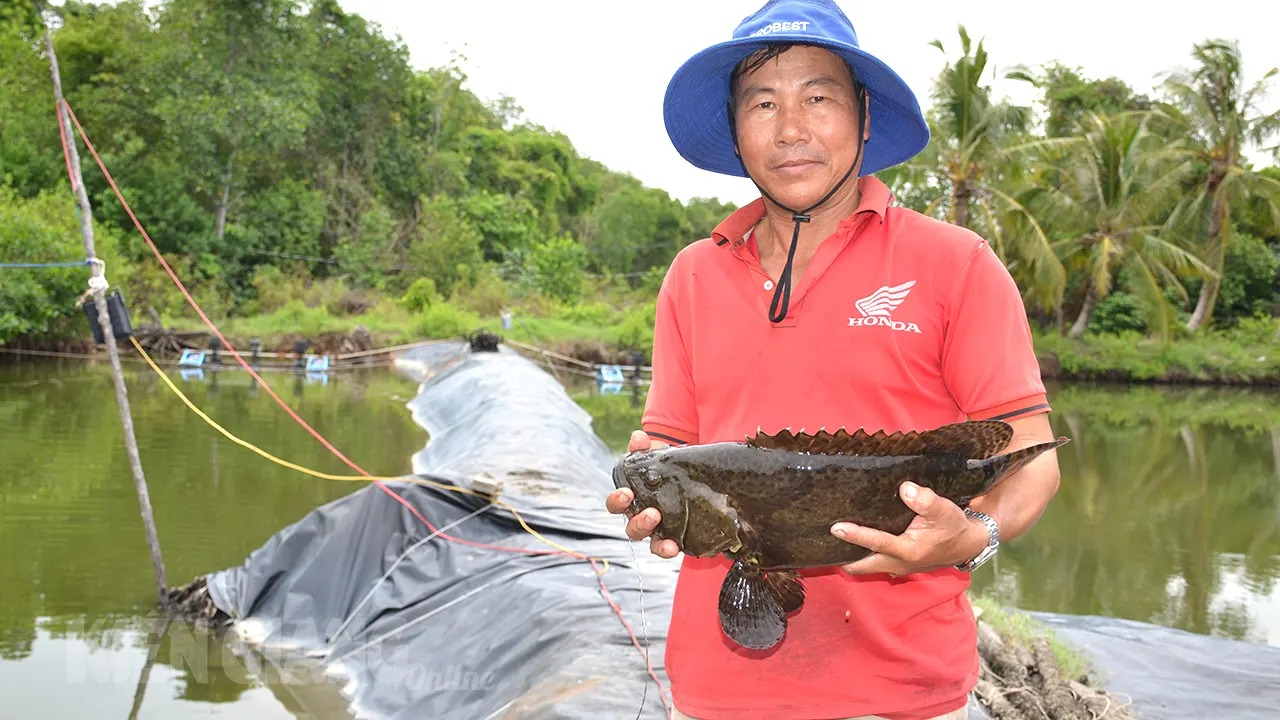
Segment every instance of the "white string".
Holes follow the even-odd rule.
[[[351,612],[341,625],[326,642],[331,645],[342,633],[353,620],[362,607],[368,602],[381,584],[386,581],[402,561],[414,550],[422,546],[442,533],[483,512],[493,506],[492,501],[465,516],[436,530],[428,536],[408,548],[394,561],[390,567],[372,586],[364,597]]]

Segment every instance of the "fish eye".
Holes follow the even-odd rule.
[[[650,490],[657,490],[661,485],[661,478],[652,472],[645,472],[642,476],[642,481],[646,488]]]

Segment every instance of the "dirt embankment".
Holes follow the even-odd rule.
[[[1053,653],[1049,641],[1043,637],[1033,640],[1030,647],[1013,642],[979,619],[978,632],[981,673],[975,692],[994,720],[1136,720],[1137,716],[1126,702],[1087,684],[1087,678],[1066,677]]]

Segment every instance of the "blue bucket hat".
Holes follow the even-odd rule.
[[[664,122],[669,136],[679,154],[696,167],[733,176],[748,177],[743,164],[735,152],[728,116],[730,76],[736,64],[751,54],[773,43],[801,43],[822,47],[839,55],[851,66],[858,81],[867,88],[873,136],[866,144],[860,174],[867,175],[906,161],[924,149],[930,139],[929,130],[916,97],[904,80],[884,63],[860,48],[855,30],[845,14],[831,0],[770,0],[760,10],[744,19],[733,32],[732,39],[714,45],[690,57],[676,72],[669,83],[664,100]]]

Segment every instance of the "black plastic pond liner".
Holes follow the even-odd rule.
[[[635,718],[644,703],[643,718],[665,718],[664,706],[640,651],[601,591],[597,574],[590,562],[562,555],[528,555],[471,547],[437,537],[414,549],[364,603],[365,595],[407,549],[432,534],[422,521],[378,487],[370,486],[321,507],[278,533],[239,566],[206,578],[213,603],[236,619],[237,634],[262,654],[312,682],[319,672],[343,686],[353,716],[382,718]],[[425,383],[409,407],[430,436],[427,447],[412,459],[417,476],[469,487],[501,482],[500,499],[512,505],[543,537],[578,553],[609,560],[604,583],[643,646],[639,576],[621,521],[603,510],[614,456],[592,430],[590,418],[551,375],[509,350],[476,353],[462,343],[423,349],[400,369]],[[387,483],[438,529],[462,519],[447,535],[470,542],[555,552],[523,529],[508,511],[495,506],[462,520],[488,503],[484,499],[411,483]],[[645,613],[653,666],[666,688],[660,660],[677,563],[654,558],[641,546]]]
[[[662,699],[631,636],[605,600],[595,570],[585,561],[561,555],[528,555],[472,547],[436,537],[414,549],[365,600],[367,594],[405,551],[432,534],[420,519],[377,487],[368,486],[313,511],[277,534],[239,566],[206,577],[211,600],[235,620],[232,627],[251,654],[285,680],[270,686],[301,717],[331,717],[333,693],[318,690],[338,685],[349,704],[341,711],[357,717],[418,719],[561,718],[636,718],[665,717]],[[656,558],[638,543],[639,571],[619,519],[602,509],[615,457],[592,430],[590,417],[542,367],[501,346],[497,352],[473,352],[462,342],[422,348],[403,357],[399,369],[423,384],[409,407],[430,436],[425,449],[413,456],[414,473],[464,487],[501,485],[501,495],[545,538],[581,553],[610,561],[603,581],[637,636],[642,637],[641,581],[651,662],[663,685],[662,656],[677,563]],[[1095,618],[1037,615],[1095,658],[1113,694],[1131,697],[1141,718],[1280,718],[1280,649],[1205,637],[1144,624]],[[543,551],[551,549],[524,530],[509,513],[474,497],[409,483],[388,483],[438,529],[457,522],[446,534],[473,542]],[[971,718],[988,718],[984,708],[970,700]]]
[[[1280,717],[1280,648],[1205,635],[1123,619],[1035,612],[1028,614],[1051,629],[1063,639],[1088,654],[1105,679],[1111,694],[1128,696],[1140,717],[1148,720],[1210,718],[1261,720]]]

